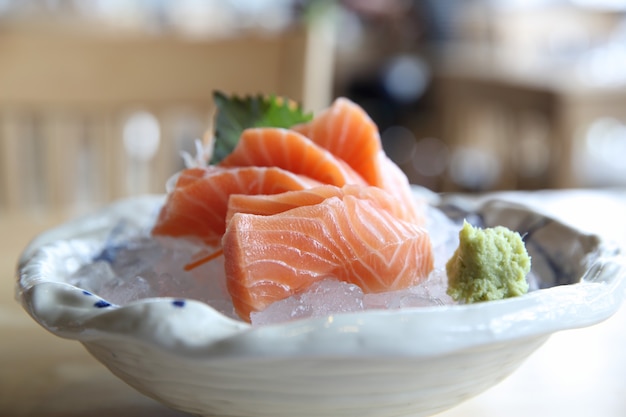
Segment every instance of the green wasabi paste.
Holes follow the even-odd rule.
[[[518,233],[502,226],[483,229],[473,227],[465,221],[463,227],[459,233],[460,243],[453,256],[446,264],[446,270],[448,277],[448,288],[447,292],[454,300],[466,303],[471,303],[508,298],[525,294],[528,290],[528,283],[525,276],[530,272],[531,261],[521,237]]]

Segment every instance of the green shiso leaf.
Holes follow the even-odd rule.
[[[217,110],[215,121],[215,143],[211,163],[216,164],[230,154],[236,146],[244,129],[255,127],[269,127],[288,128],[297,124],[307,122],[313,118],[312,113],[304,113],[300,105],[290,100],[275,96],[266,96],[262,95],[241,97],[235,96],[228,96],[216,90],[213,97]]]

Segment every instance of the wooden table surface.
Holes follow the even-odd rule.
[[[167,408],[143,396],[115,377],[85,351],[79,343],[61,339],[47,332],[32,320],[14,299],[14,267],[19,253],[34,235],[65,219],[60,215],[0,215],[0,417],[101,417],[113,415],[117,417],[179,417],[188,415]],[[438,417],[549,416],[587,417],[591,416],[626,417],[626,305],[605,322],[586,328],[556,333],[512,375],[495,387]],[[542,204],[550,200],[550,209],[574,219],[576,207],[584,212],[584,204],[591,204],[605,221],[626,212],[626,190],[613,193],[550,193],[551,200],[540,195],[532,200]],[[595,224],[587,219],[583,225],[626,242],[626,219],[617,224]]]

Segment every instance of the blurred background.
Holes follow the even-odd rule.
[[[346,96],[363,106],[378,125],[386,152],[407,174],[411,182],[438,191],[481,192],[495,190],[616,187],[626,186],[626,0],[170,0],[0,0],[0,211],[68,210],[79,213],[127,195],[163,192],[166,178],[183,167],[180,150],[192,152],[194,141],[212,130],[213,90],[241,94],[273,93],[299,100],[308,111],[324,109],[336,96]]]

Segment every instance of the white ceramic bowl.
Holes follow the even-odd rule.
[[[141,224],[147,221],[163,202],[163,196],[148,196],[119,202],[95,214],[66,224],[40,235],[25,249],[19,263],[18,294],[25,309],[40,325],[59,336],[80,341],[92,355],[119,377],[139,391],[171,407],[198,415],[241,416],[427,416],[451,407],[491,387],[511,373],[555,331],[591,325],[609,317],[616,311],[626,291],[624,260],[594,236],[583,234],[523,207],[492,200],[474,207],[457,199],[439,202],[451,216],[469,217],[488,226],[502,224],[526,234],[526,242],[543,289],[512,299],[471,305],[434,307],[354,313],[253,328],[244,323],[227,318],[200,301],[165,298],[143,299],[119,308],[88,292],[66,283],[74,254],[85,250],[84,242],[103,243],[110,230],[122,218]]]

